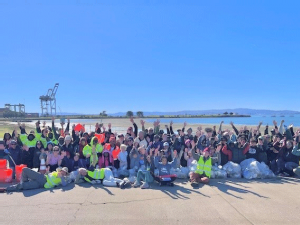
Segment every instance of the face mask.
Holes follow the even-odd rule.
[[[29,134],[28,136],[28,140],[31,141],[35,138],[33,134]]]
[[[49,139],[53,139],[53,134],[51,133],[49,133],[48,136]]]
[[[62,145],[64,144],[64,140],[62,139],[63,140],[59,140],[59,144]]]

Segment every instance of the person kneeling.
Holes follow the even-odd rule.
[[[44,187],[45,189],[53,188],[60,185],[64,186],[68,185],[64,178],[67,176],[68,172],[68,168],[66,167],[62,167],[64,168],[59,168],[54,172],[46,174],[45,175],[28,168],[23,168],[20,183],[15,185],[12,185],[6,188],[6,191],[10,192],[23,190],[36,189]]]
[[[194,187],[198,185],[200,183],[208,184],[211,176],[211,172],[212,162],[210,155],[210,151],[209,148],[205,148],[203,152],[203,156],[199,156],[197,167],[196,171],[190,173],[190,177],[191,185]]]

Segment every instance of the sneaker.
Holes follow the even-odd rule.
[[[146,181],[141,187],[141,189],[148,189],[150,187],[148,183]]]
[[[199,187],[199,184],[196,182],[192,182],[191,185],[193,188]]]
[[[120,182],[120,187],[121,189],[125,189],[125,185],[126,183],[127,182],[124,181]]]
[[[2,193],[6,192],[6,188],[0,188],[0,193]]]
[[[141,186],[141,184],[137,182],[136,181],[133,185],[134,188],[136,188],[140,186]]]
[[[17,184],[9,186],[6,188],[6,192],[16,192],[20,191],[21,187],[21,184]]]
[[[170,182],[166,184],[168,185],[166,186],[170,186],[173,187],[174,185],[175,184]]]

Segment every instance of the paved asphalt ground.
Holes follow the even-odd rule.
[[[0,225],[18,224],[22,225],[31,224],[99,224],[132,224],[224,224],[300,224],[300,180],[293,178],[276,178],[269,180],[250,180],[242,179],[212,180],[210,185],[200,185],[199,188],[194,189],[187,183],[183,181],[177,182],[174,187],[159,187],[155,183],[150,190],[142,190],[138,188],[130,188],[123,190],[116,188],[107,188],[100,185],[92,186],[88,184],[78,185],[70,185],[62,189],[46,190],[40,189],[8,194],[0,193],[1,214],[0,219]]]

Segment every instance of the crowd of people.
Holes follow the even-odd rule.
[[[130,184],[130,177],[136,177],[132,185],[143,189],[150,188],[155,181],[160,185],[172,185],[177,176],[171,173],[172,168],[185,168],[190,169],[193,162],[197,161],[197,169],[189,172],[189,180],[192,186],[196,186],[200,183],[208,184],[211,178],[211,172],[212,166],[224,165],[230,161],[238,164],[247,159],[252,158],[269,166],[276,176],[299,176],[300,144],[300,130],[295,131],[292,125],[286,127],[283,120],[278,127],[276,121],[272,122],[274,126],[271,130],[267,125],[261,134],[262,122],[254,129],[249,129],[245,126],[238,129],[230,122],[232,129],[222,129],[223,120],[217,130],[216,126],[203,129],[200,125],[194,133],[191,127],[186,130],[186,122],[181,129],[174,131],[172,122],[162,130],[159,119],[153,123],[153,127],[145,128],[145,121],[140,120],[141,128],[140,131],[133,118],[129,118],[132,124],[125,134],[118,134],[113,132],[112,124],[108,123],[108,129],[102,124],[96,123],[94,132],[86,133],[84,127],[80,130],[75,130],[75,124],[70,128],[70,120],[68,119],[66,128],[61,123],[61,128],[56,128],[52,117],[52,125],[47,127],[45,121],[41,127],[39,120],[36,124],[36,129],[29,132],[25,130],[25,124],[18,124],[19,129],[14,130],[12,134],[6,133],[0,145],[0,157],[8,160],[10,168],[14,169],[15,165],[24,164],[28,167],[23,169],[20,183],[7,187],[6,191],[17,191],[42,187],[47,188],[52,188],[60,185],[64,186],[71,182],[79,183],[86,182],[93,184],[100,183],[107,186],[113,186],[124,188]],[[44,163],[46,167],[45,172],[40,171]]]

